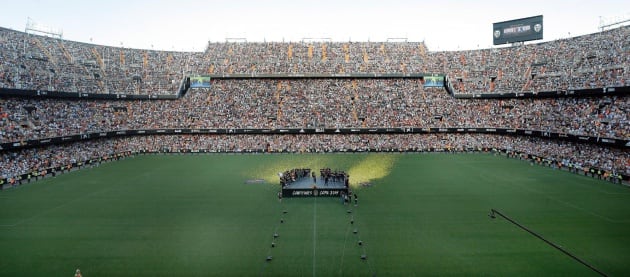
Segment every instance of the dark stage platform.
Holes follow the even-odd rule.
[[[317,182],[313,182],[313,177],[302,177],[282,188],[282,193],[283,197],[327,197],[334,196],[338,197],[342,193],[348,193],[348,189],[345,185],[344,181],[331,181],[330,178],[327,184],[322,178],[317,178]]]

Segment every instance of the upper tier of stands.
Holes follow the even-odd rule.
[[[0,87],[7,88],[72,92],[133,94],[175,94],[181,82],[184,57],[189,53],[160,51],[150,51],[83,43],[29,34],[0,28]]]
[[[436,73],[450,75],[457,93],[530,92],[630,85],[630,27],[626,26],[599,33],[542,43],[502,48],[462,51],[431,52],[423,42],[279,42],[254,43],[242,42],[209,43],[205,52],[158,51],[105,46],[57,39],[0,28],[0,88],[11,88],[74,92],[138,94],[175,94],[183,77],[190,74],[279,73]]]

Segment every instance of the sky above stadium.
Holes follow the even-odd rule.
[[[486,48],[492,47],[492,23],[543,14],[544,20],[544,41],[597,32],[600,25],[600,17],[609,22],[630,19],[630,0],[599,0],[552,1],[548,0],[508,1],[504,0],[464,1],[446,0],[437,1],[407,0],[372,1],[319,0],[315,1],[285,0],[257,1],[247,0],[213,1],[187,0],[170,1],[160,0],[116,0],[100,1],[78,0],[21,0],[2,2],[1,27],[24,31],[28,17],[39,25],[63,30],[64,39],[115,46],[165,50],[203,51],[208,41],[222,42],[229,38],[244,38],[248,41],[300,41],[306,38],[320,39],[324,38],[334,41],[384,41],[394,38],[405,38],[409,41],[425,41],[431,51]]]

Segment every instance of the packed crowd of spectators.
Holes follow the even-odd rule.
[[[423,87],[420,81],[415,79],[318,79],[286,80],[248,80],[214,80],[210,90],[194,90],[178,100],[113,101],[109,100],[21,98],[0,98],[0,143],[106,131],[176,128],[261,128],[268,129],[291,128],[341,128],[412,127],[500,128],[536,130],[597,137],[630,139],[630,96],[613,96],[578,98],[526,99],[454,99],[440,89]]]
[[[51,167],[65,166],[75,162],[80,162],[124,152],[178,152],[182,150],[222,152],[247,152],[251,151],[270,152],[291,152],[295,153],[310,152],[367,151],[466,151],[490,148],[522,152],[559,162],[571,163],[575,166],[600,168],[607,171],[630,175],[630,153],[623,149],[608,148],[591,145],[557,141],[528,137],[476,134],[381,134],[377,135],[186,135],[142,136],[99,140],[42,148],[26,149],[15,152],[4,152],[0,154],[0,179],[8,178]]]
[[[240,43],[209,43],[204,55],[190,68],[196,72],[223,73],[231,74],[236,73],[351,73],[357,72],[368,73],[392,73],[427,72],[428,67],[422,68],[424,64],[428,65],[432,62],[425,44],[421,42],[301,42]]]
[[[440,73],[450,76],[458,93],[489,93],[496,92],[547,91],[618,86],[626,86],[630,84],[629,51],[630,45],[626,39],[630,34],[630,27],[621,27],[608,31],[582,36],[542,43],[500,48],[460,51],[429,51],[424,43],[410,42],[320,42],[256,43],[210,43],[202,58],[197,60],[191,67],[194,72],[223,73],[349,73],[353,72],[380,73]]]
[[[543,91],[630,85],[629,50],[630,27],[622,27],[605,32],[543,43],[502,48],[466,51],[430,52],[423,43],[405,42],[341,42],[209,43],[205,52],[155,51],[81,43],[28,34],[0,28],[0,88],[7,88],[89,93],[176,94],[184,74],[281,73],[442,73],[449,76],[457,93]],[[470,100],[453,98],[439,88],[425,88],[419,79],[332,79],[213,79],[210,89],[194,89],[178,100],[113,101],[80,99],[0,98],[0,143],[5,143],[97,132],[140,129],[187,128],[292,128],[453,127],[526,129],[630,140],[630,97],[623,96],[541,99]],[[6,178],[37,169],[51,167],[125,151],[199,149],[242,152],[255,149],[266,151],[357,151],[397,149],[420,150],[435,148],[456,149],[488,147],[513,150],[630,174],[628,151],[595,146],[509,136],[440,134],[436,135],[402,135],[224,136],[162,136],[123,138],[101,140],[0,153],[0,177]]]
[[[184,52],[131,49],[122,47],[112,47],[71,41],[36,35],[0,28],[0,88],[12,88],[30,90],[93,93],[142,94],[150,95],[173,94],[177,92],[183,78],[184,61],[188,60],[189,53]]]
[[[534,92],[618,86],[628,86],[630,82],[630,57],[628,53],[630,45],[626,38],[630,35],[630,27],[622,27],[609,31],[537,44],[530,44],[512,47],[453,52],[444,52],[444,58],[448,69],[444,70],[453,80],[456,91],[461,93],[517,92],[526,91]]]
[[[34,35],[0,28],[0,87],[73,92],[142,94],[176,94],[183,76],[202,74],[267,73],[437,73],[450,76],[456,93],[548,91],[630,85],[630,57],[628,53],[630,45],[626,38],[630,36],[630,27],[620,27],[605,32],[535,44],[498,48],[462,51],[429,51],[423,42],[263,42],[233,42],[209,43],[204,52],[186,52],[134,49],[76,42]]]
[[[55,145],[44,148],[39,148],[27,149],[11,152],[4,152],[0,153],[0,179],[6,179],[33,172],[61,166],[67,166],[77,162],[83,162],[94,158],[95,159],[111,156],[117,153],[125,152],[128,147],[123,139],[113,139],[111,140],[103,140],[75,143],[68,145]]]

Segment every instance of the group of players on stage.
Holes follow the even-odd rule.
[[[294,168],[296,169],[291,169],[279,174],[280,179],[280,183],[283,188],[288,185],[302,178],[305,178],[311,176],[313,180],[313,183],[317,184],[317,176],[315,172],[310,169],[306,168]],[[347,189],[349,186],[349,176],[346,172],[337,170],[334,171],[329,168],[320,169],[320,178],[324,181],[324,185],[327,186],[331,182],[338,183],[342,183]]]
[[[320,175],[323,180],[325,185],[328,185],[329,181],[334,182],[343,183],[347,188],[349,185],[349,176],[346,172],[342,171],[336,171],[338,170],[333,171],[329,168],[322,168],[324,169],[320,169]],[[312,174],[313,180],[316,184],[316,177],[314,173]]]
[[[311,169],[307,169],[300,168],[296,169],[291,169],[284,172],[280,174],[280,183],[282,187],[284,187],[302,178],[308,177],[310,175]]]

